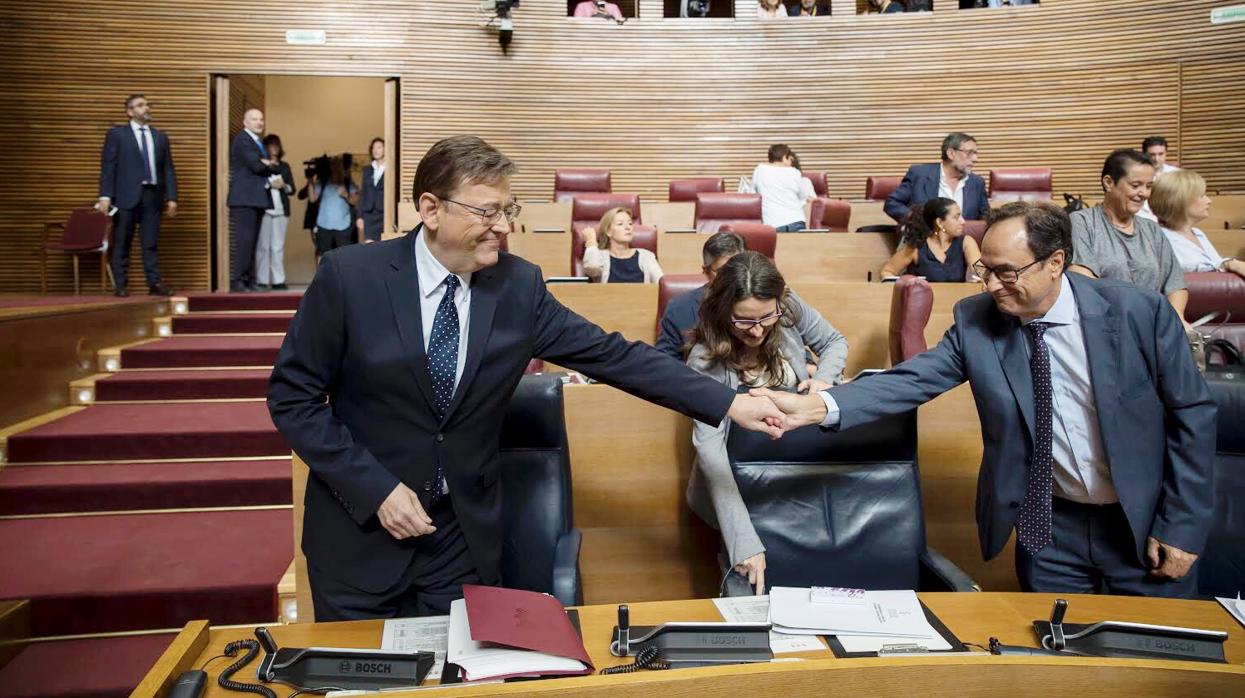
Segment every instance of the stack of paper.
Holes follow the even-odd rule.
[[[464,585],[464,599],[451,602],[447,661],[461,667],[466,681],[524,676],[576,675],[592,673],[591,660],[560,603],[552,597],[538,593],[470,585]]]
[[[825,588],[801,588],[773,587],[770,596],[770,620],[776,633],[836,636],[847,652],[867,652],[880,650],[883,645],[909,643],[920,645],[931,651],[950,650],[951,646],[929,623],[914,592],[910,590],[871,591]]]

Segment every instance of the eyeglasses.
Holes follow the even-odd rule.
[[[983,284],[988,281],[991,275],[995,276],[1002,284],[1011,285],[1017,283],[1021,275],[1031,267],[1043,263],[1049,258],[1045,257],[1016,269],[997,269],[988,267],[979,261],[974,263],[972,266],[973,271],[981,280]]]
[[[955,150],[964,154],[969,157],[977,156],[979,154],[979,150],[975,149],[967,149],[955,148]]]
[[[744,331],[749,331],[756,326],[760,326],[766,328],[773,326],[783,315],[782,311],[778,310],[774,314],[758,319],[736,318],[732,317],[732,322],[735,328]]]
[[[492,208],[486,209],[473,206],[445,198],[442,201],[453,203],[479,216],[486,225],[493,225],[499,221],[500,217],[504,215],[508,222],[513,223],[519,217],[522,207],[518,204],[513,202],[501,208]]]

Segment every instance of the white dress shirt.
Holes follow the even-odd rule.
[[[150,181],[144,182],[150,184],[156,184],[158,180],[158,176],[155,161],[155,152],[154,143],[150,126],[133,121],[130,122],[132,131],[139,146],[140,154],[144,149],[144,140],[150,171],[152,175]]]
[[[1178,232],[1164,227],[1163,232],[1171,245],[1180,266],[1184,272],[1211,272],[1221,270],[1223,263],[1229,259],[1221,256],[1211,242],[1201,230],[1193,227],[1192,232],[1199,244],[1195,244]]]
[[[967,179],[967,175],[960,178],[954,191],[950,186],[946,176],[946,169],[940,163],[939,170],[939,197],[953,199],[963,211],[964,203],[964,190]]]
[[[379,182],[385,171],[385,163],[380,161],[373,160],[372,163],[373,170],[372,177],[372,182],[374,187],[378,186]]]
[[[1148,200],[1143,203],[1142,208],[1138,211],[1137,216],[1156,222],[1158,221],[1157,216],[1153,213]],[[1179,171],[1181,168],[1173,166],[1169,164],[1165,164],[1160,168],[1156,169],[1154,180],[1156,180],[1162,176],[1171,172]]]
[[[1084,503],[1105,504],[1117,502],[1118,498],[1112,483],[1109,465],[1101,437],[1083,331],[1075,298],[1069,281],[1063,276],[1057,301],[1044,316],[1035,320],[1050,323],[1043,337],[1050,356],[1052,391],[1052,446],[1054,493],[1061,498]],[[841,418],[839,408],[828,390],[819,392],[828,409],[821,426],[836,426]],[[1030,355],[1032,351],[1032,339],[1027,339]]]
[[[420,306],[424,349],[428,350],[435,315],[445,293],[445,280],[450,273],[433,255],[427,245],[422,228],[417,234],[415,245],[415,259],[420,291]],[[472,274],[458,275],[460,284],[455,293],[454,301],[459,321],[459,344],[455,377],[456,388],[461,380],[465,364],[470,310],[470,283]]]

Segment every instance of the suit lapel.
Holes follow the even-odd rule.
[[[1118,403],[1120,395],[1120,362],[1119,358],[1120,328],[1120,319],[1110,304],[1095,291],[1089,283],[1073,274],[1069,274],[1081,321],[1099,427],[1105,445],[1109,434],[1113,433],[1103,421],[1104,415],[1112,412],[1102,407]]]
[[[1035,437],[1035,411],[1032,379],[1032,375],[1026,350],[1026,341],[1017,319],[992,308],[992,341],[999,356],[1002,368],[1022,414],[1031,442]]]
[[[407,244],[394,246],[395,254],[391,259],[386,282],[392,309],[401,340],[417,385],[427,405],[435,416],[436,411],[432,396],[432,388],[427,368],[427,356],[424,348],[419,283],[413,248],[416,233],[412,232],[406,238]]]
[[[467,352],[462,376],[458,382],[452,401],[446,413],[447,420],[452,416],[463,401],[466,392],[477,373],[481,362],[485,347],[490,335],[500,290],[494,268],[490,267],[474,273],[472,279],[469,324],[468,329]]]

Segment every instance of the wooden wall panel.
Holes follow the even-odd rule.
[[[1093,191],[1104,153],[1155,132],[1170,136],[1174,159],[1199,167],[1214,189],[1239,188],[1241,134],[1230,127],[1245,93],[1240,71],[1245,42],[1243,25],[1209,25],[1212,0],[1125,2],[1049,0],[1036,7],[859,17],[843,11],[826,20],[758,22],[748,0],[736,0],[737,19],[663,20],[660,1],[639,0],[640,17],[621,25],[569,21],[562,2],[529,2],[514,11],[515,40],[504,55],[479,15],[479,3],[379,0],[355,2],[197,1],[65,0],[16,4],[5,13],[6,51],[0,61],[10,106],[0,114],[0,136],[16,176],[0,192],[0,291],[32,291],[38,282],[37,229],[95,198],[99,150],[106,126],[123,121],[121,99],[135,90],[150,96],[156,125],[171,132],[181,191],[179,217],[166,223],[160,245],[166,279],[181,289],[205,288],[208,277],[208,75],[288,74],[399,76],[402,80],[401,171],[412,174],[421,154],[434,140],[456,133],[477,133],[504,149],[522,168],[514,183],[520,199],[549,197],[556,166],[606,166],[614,170],[614,189],[664,201],[668,179],[709,174],[735,178],[750,171],[771,142],[785,141],[799,152],[806,168],[829,172],[832,195],[859,198],[868,174],[900,174],[909,163],[934,159],[941,136],[958,128],[980,138],[980,168],[1027,165],[1052,166],[1056,191]],[[326,46],[287,46],[282,33],[289,28],[326,30]],[[64,291],[70,284],[68,264],[54,269],[53,290]],[[1189,143],[1180,142],[1182,96]]]

